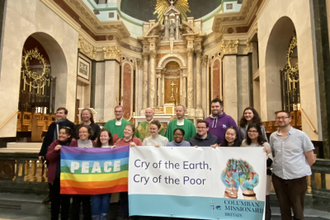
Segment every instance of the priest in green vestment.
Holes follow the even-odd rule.
[[[146,121],[140,122],[135,131],[135,136],[141,140],[143,143],[143,140],[151,135],[149,130],[151,121],[153,121],[154,114],[155,112],[153,108],[149,107],[145,110],[145,113]],[[165,135],[165,130],[162,124],[160,129],[159,134],[163,136]]]
[[[104,128],[108,129],[111,133],[113,137],[115,143],[118,139],[123,138],[124,134],[123,132],[127,124],[130,124],[130,122],[124,119],[123,116],[124,112],[124,108],[121,106],[116,106],[115,109],[115,119],[110,120],[105,124]]]
[[[173,133],[176,128],[180,128],[184,130],[185,131],[184,140],[189,141],[189,139],[195,135],[196,133],[196,129],[194,123],[184,117],[185,115],[185,107],[182,105],[178,105],[176,108],[176,114],[177,118],[170,121],[167,127],[165,137],[167,137],[169,141],[170,142],[174,140],[174,135]]]

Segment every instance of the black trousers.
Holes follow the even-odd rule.
[[[82,202],[83,214],[84,215],[83,220],[90,220],[92,219],[91,210],[91,204],[90,195],[73,195],[72,198],[73,198],[72,207],[72,220],[79,220],[80,218],[80,208]]]
[[[51,220],[58,220],[59,214],[61,211],[61,220],[66,220],[69,218],[70,202],[70,196],[68,195],[61,195],[60,192],[60,179],[58,178],[56,178],[51,188],[50,194],[51,200]]]
[[[292,220],[291,211],[291,207],[294,215],[293,219],[300,220],[304,220],[304,201],[305,195],[307,188],[307,184],[306,177],[299,178],[297,179],[285,180],[273,174],[272,180],[279,203],[281,214],[281,220]]]

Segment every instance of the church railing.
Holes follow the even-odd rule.
[[[42,163],[38,160],[38,153],[0,153],[0,192],[21,193],[46,194],[48,189],[47,166],[46,164]]]
[[[328,208],[330,200],[330,160],[324,159],[317,159],[315,163],[313,164],[312,169],[311,183],[312,187],[313,203],[313,207],[318,209],[323,210],[329,211]]]

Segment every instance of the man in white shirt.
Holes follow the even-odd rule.
[[[290,124],[291,120],[290,113],[283,111],[279,111],[275,113],[277,123],[279,127],[278,131],[272,133],[270,137],[270,143],[274,157],[273,170],[273,178],[272,176],[273,183],[279,203],[281,212],[281,220],[292,220],[291,213],[291,208],[293,211],[294,219],[304,219],[304,199],[307,188],[306,176],[311,174],[311,170],[310,166],[315,162],[314,151],[313,153],[314,147],[307,134],[300,130],[293,128]]]

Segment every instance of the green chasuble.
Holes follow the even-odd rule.
[[[122,122],[120,126],[118,126],[114,123],[116,123],[116,119],[110,120],[105,124],[104,128],[108,129],[111,133],[114,139],[114,144],[119,138],[123,138],[124,134],[123,132],[127,124],[130,124],[130,122],[129,122],[123,118],[122,117]]]
[[[150,123],[146,122],[148,121],[144,121],[142,122],[141,123],[140,122],[135,131],[135,136],[141,140],[143,142],[144,139],[150,136],[151,136],[149,128],[150,128]],[[159,133],[159,134],[163,136],[165,135],[165,130],[162,123],[161,122],[161,127]]]
[[[180,128],[184,130],[185,131],[184,140],[188,141],[189,143],[189,139],[195,135],[196,133],[196,129],[193,123],[189,120],[185,118],[184,119],[184,125],[182,126],[178,126],[177,123],[177,119],[173,119],[173,120],[169,122],[166,132],[165,137],[167,137],[169,141],[170,142],[174,140],[174,131],[176,128]]]

